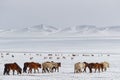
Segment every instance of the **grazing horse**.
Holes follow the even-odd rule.
[[[100,68],[103,72],[103,64],[99,63],[94,63],[94,67],[95,71],[96,72],[98,68],[98,72],[100,72]]]
[[[82,72],[86,72],[86,68],[88,67],[89,69],[89,63],[85,62],[83,62],[85,65],[84,71]]]
[[[56,71],[59,72],[59,67],[61,67],[61,63],[60,62],[56,62],[50,61],[52,62],[46,62],[42,63],[42,73],[44,73],[49,72],[47,73],[52,72],[53,72],[54,69],[56,73]]]
[[[54,65],[52,69],[53,71],[55,68],[55,73],[56,71],[59,72],[59,67],[61,67],[61,63],[59,62],[53,63],[53,65]]]
[[[105,61],[100,63],[103,64],[103,68],[102,72],[104,69],[104,71],[108,70],[106,69],[109,68],[109,63]]]
[[[4,73],[2,74],[6,75],[4,74],[9,75],[10,70],[14,71],[13,72],[13,76],[16,69],[17,73],[17,74],[21,74],[22,70],[17,63],[7,63],[9,64],[4,64]]]
[[[95,69],[95,73],[98,69],[98,72],[100,72],[100,68],[103,72],[103,64],[99,63],[90,63],[84,62],[85,64],[84,72],[86,72],[86,68],[88,67],[90,73],[92,73],[92,69]]]
[[[34,69],[34,73],[36,73],[36,69],[39,73],[39,69],[37,68],[41,68],[41,64],[33,62],[26,62],[25,64],[24,62],[23,72],[27,73],[27,68],[29,68],[28,73],[32,73],[32,69]]]
[[[32,62],[32,63],[29,64],[28,67],[29,68],[28,73],[32,73],[32,69],[34,69],[34,73],[36,73],[36,69],[39,74],[39,69],[37,68],[41,68],[41,64]]]
[[[75,63],[74,68],[74,73],[81,73],[83,68],[84,70],[85,68],[85,63],[77,62],[79,63]]]
[[[83,62],[85,65],[84,71],[82,72],[86,72],[86,68],[88,67],[90,73],[92,73],[92,68],[94,67],[94,63],[91,63]]]
[[[27,69],[28,65],[32,62],[25,62],[24,65],[23,69],[23,73],[27,73]]]
[[[53,72],[53,66],[54,68],[53,63],[54,62],[45,62],[43,63],[42,64],[42,73],[51,72]]]

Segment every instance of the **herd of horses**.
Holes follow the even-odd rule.
[[[48,61],[43,63],[42,64],[34,62],[25,62],[24,65],[23,69],[23,73],[32,73],[32,71],[33,69],[35,74],[37,70],[38,74],[39,72],[39,68],[42,68],[42,73],[48,73],[46,72],[51,73],[49,72],[53,73],[51,72],[57,72],[55,71],[59,72],[59,67],[61,67],[61,63],[59,62],[55,62],[51,61],[51,62]],[[4,70],[3,75],[10,75],[10,71],[12,70],[13,72],[13,76],[16,70],[17,74],[22,74],[22,69],[15,61],[14,63],[10,63],[4,64]]]
[[[10,63],[4,64],[4,70],[3,75],[10,75],[10,74],[11,69],[13,72],[13,76],[16,70],[17,74],[22,74],[22,69],[23,71],[23,73],[32,73],[32,71],[33,69],[35,74],[37,70],[38,74],[39,72],[39,68],[42,68],[42,73],[48,73],[59,72],[59,67],[61,67],[61,63],[59,62],[55,62],[51,61],[50,63],[49,61],[42,63],[42,64],[34,62],[25,62],[24,65],[23,70],[15,61],[14,63]],[[95,69],[95,73],[97,69],[100,73],[100,69],[102,71],[106,71],[109,66],[109,63],[108,62],[94,63],[80,62],[78,62],[74,64],[74,73],[79,73],[88,71],[86,69],[88,68],[90,73],[92,73],[92,69]]]
[[[98,69],[98,72],[102,71],[101,72],[108,70],[106,69],[109,68],[109,63],[105,61],[104,62],[98,63],[93,63],[81,62],[77,62],[74,66],[74,73],[77,73],[86,72],[87,67],[88,68],[90,73],[91,73],[93,72],[93,68],[95,73]]]

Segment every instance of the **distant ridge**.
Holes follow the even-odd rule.
[[[42,25],[37,25],[30,27],[23,28],[17,29],[0,29],[0,37],[82,37],[87,36],[85,37],[90,36],[88,37],[93,36],[106,36],[110,37],[108,36],[112,37],[111,36],[115,37],[116,35],[116,37],[120,36],[120,26],[113,26],[101,27],[97,27],[93,25],[83,25],[68,27],[63,27],[61,28],[48,25],[46,25],[40,24]]]

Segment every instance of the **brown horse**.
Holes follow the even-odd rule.
[[[27,71],[28,65],[32,62],[25,62],[24,65],[23,69],[23,73],[27,73]]]
[[[89,63],[85,62],[83,62],[85,65],[84,71],[82,72],[86,72],[86,68],[88,67],[89,69]]]
[[[103,64],[99,63],[94,63],[94,67],[92,68],[94,68],[96,73],[97,69],[99,73],[101,68],[102,72],[103,72]]]
[[[23,72],[28,72],[26,71],[28,67],[29,68],[28,73],[32,73],[32,69],[34,69],[34,73],[36,73],[36,69],[39,73],[39,69],[37,68],[41,68],[41,64],[33,62],[26,62],[25,64],[24,62]]]
[[[84,72],[86,72],[86,68],[88,67],[90,73],[92,73],[92,69],[95,69],[95,73],[98,69],[98,72],[100,72],[100,68],[103,72],[103,64],[99,63],[91,63],[83,62],[85,63],[85,67]]]
[[[9,75],[10,70],[14,71],[13,72],[13,76],[16,69],[17,73],[17,74],[21,74],[22,70],[17,63],[7,63],[9,64],[4,64],[4,73],[2,74],[6,75],[4,74]]]

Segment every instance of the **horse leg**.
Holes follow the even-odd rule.
[[[78,73],[78,70],[75,70],[75,73]]]
[[[23,69],[23,73],[27,73],[27,67],[24,67]]]
[[[42,73],[46,73],[46,69],[48,72],[48,69],[46,68],[42,68]]]
[[[105,72],[107,70],[106,66],[105,68]]]
[[[28,73],[31,73],[31,68],[29,68]]]
[[[52,74],[53,72],[53,70],[51,66],[50,71]]]
[[[100,68],[98,68],[99,74],[100,72]]]
[[[83,72],[86,72],[86,67],[85,67]]]
[[[13,76],[15,71],[16,70],[13,70]]]
[[[82,71],[83,70],[79,69],[79,72],[82,73]]]
[[[59,67],[57,67],[57,72],[59,72]]]
[[[78,72],[79,73],[82,71],[79,69]]]
[[[103,73],[103,66],[101,64],[100,69]]]
[[[90,73],[92,73],[92,68],[90,68]]]
[[[46,69],[49,74],[50,70],[51,69],[46,68],[45,71],[46,73]]]
[[[57,70],[56,66],[55,68],[54,66],[52,70],[56,72]]]
[[[43,68],[42,71],[42,73],[46,73],[46,68]]]
[[[101,68],[101,69],[103,73],[103,68]]]
[[[97,68],[96,67],[94,73],[96,73]]]
[[[32,73],[32,67],[30,70],[30,73]]]
[[[89,66],[88,69],[89,67],[89,73],[92,73],[92,67]]]
[[[50,72],[52,73],[53,70],[50,68],[49,71]]]
[[[5,75],[7,71],[6,67],[5,69],[4,67],[4,71],[3,75]]]
[[[19,74],[19,70],[15,70],[17,71],[17,76]]]
[[[76,73],[79,73],[79,69],[77,69]]]
[[[42,69],[42,73],[46,72],[45,71],[43,67]]]
[[[37,71],[39,74],[39,69],[37,67]]]
[[[6,71],[7,75],[11,75],[9,74],[10,70],[10,69],[7,69]]]
[[[36,73],[36,69],[34,67],[34,73]]]

